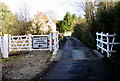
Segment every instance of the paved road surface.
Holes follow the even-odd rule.
[[[98,80],[103,81],[108,81],[112,80],[111,74],[110,73],[106,65],[99,55],[98,55],[91,50],[91,49],[87,47],[82,43],[78,40],[72,37],[66,37],[67,40],[65,44],[60,51],[60,53],[62,56],[61,58],[55,65],[47,74],[44,78],[45,79],[68,79],[70,80],[75,79],[79,79],[81,81]]]

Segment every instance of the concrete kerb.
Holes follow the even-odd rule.
[[[57,54],[52,56],[50,60],[51,62],[55,62],[56,61],[57,62],[58,60],[59,62],[62,56],[62,53],[59,49],[57,53]],[[95,53],[97,57],[96,58],[92,58],[93,59],[99,59],[104,58],[104,56],[96,50],[92,50],[94,53],[94,55]],[[81,59],[69,59],[70,60],[91,60],[91,58],[80,58]],[[91,50],[92,49],[85,49],[87,50]],[[67,61],[68,59],[67,60],[61,60],[63,61]]]
[[[104,58],[104,56],[96,50],[93,50],[93,51],[98,57],[99,58]]]
[[[59,61],[62,55],[61,54],[60,50],[58,50],[56,55],[53,55],[50,60],[51,61]]]

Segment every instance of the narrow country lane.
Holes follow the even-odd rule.
[[[61,57],[60,59],[47,74],[44,78],[45,79],[69,79],[69,80],[74,79],[78,79],[81,81],[98,80],[103,81],[111,81],[112,79],[111,75],[106,65],[102,59],[102,56],[98,54],[98,53],[87,47],[80,41],[75,38],[71,37],[66,37],[67,40],[65,44],[60,51]]]

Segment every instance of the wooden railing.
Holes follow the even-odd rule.
[[[117,51],[113,50],[113,46],[117,44],[120,44],[119,42],[115,42],[115,37],[118,36],[114,33],[115,34],[103,33],[104,32],[98,33],[99,32],[96,33],[97,39],[96,37],[97,43],[96,47],[97,45],[97,49],[101,49],[101,53],[106,52],[107,53],[107,57],[110,57],[112,55],[110,54]]]

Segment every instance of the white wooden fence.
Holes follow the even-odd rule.
[[[58,34],[56,31],[55,33],[51,33],[48,35],[30,35],[32,34],[27,35],[17,36],[13,36],[6,34],[4,36],[0,37],[0,46],[3,59],[4,58],[8,58],[9,56],[9,52],[14,51],[27,51],[42,50],[48,50],[53,52],[53,54],[54,56],[57,52],[59,48],[59,45]]]
[[[113,50],[113,46],[117,44],[120,44],[120,43],[116,42],[115,41],[115,37],[118,36],[114,33],[115,34],[103,33],[104,32],[98,33],[97,31],[96,35],[97,37],[96,41],[97,39],[97,46],[96,44],[97,48],[97,49],[101,49],[101,53],[105,52],[103,51],[107,52],[107,57],[110,57],[112,55],[110,54],[117,51]]]

